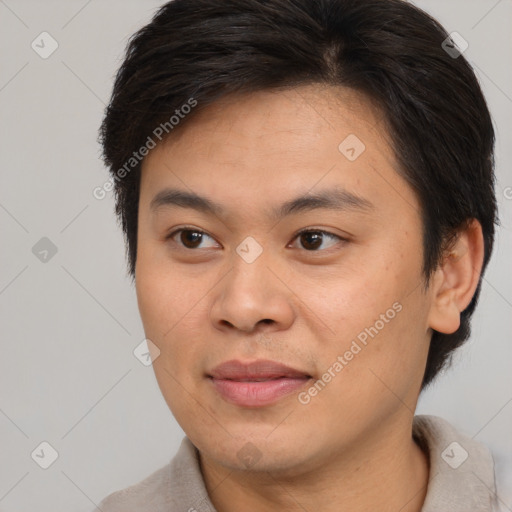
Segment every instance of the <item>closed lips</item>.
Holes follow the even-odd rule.
[[[246,363],[236,360],[232,360],[220,364],[211,371],[208,376],[213,379],[234,380],[244,382],[256,382],[283,378],[306,379],[312,377],[307,373],[273,361],[267,360],[259,360]]]
[[[212,370],[208,376],[216,391],[223,400],[238,407],[253,408],[267,407],[273,405],[297,392],[306,385],[311,377],[308,373],[290,367],[274,361],[260,360],[249,362],[244,362],[236,360],[232,360],[223,363]]]

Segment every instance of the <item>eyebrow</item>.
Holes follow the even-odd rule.
[[[367,199],[341,188],[334,188],[306,194],[290,200],[272,209],[269,216],[274,219],[278,220],[290,215],[297,213],[310,211],[318,209],[327,209],[339,211],[357,211],[366,212],[374,209],[374,205]],[[166,188],[156,194],[150,204],[150,210],[154,212],[165,207],[177,207],[194,209],[203,213],[220,216],[226,212],[222,205],[195,193],[176,189]]]

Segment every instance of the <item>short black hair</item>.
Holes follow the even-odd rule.
[[[482,224],[485,247],[483,269],[477,289],[470,304],[461,314],[460,328],[452,334],[433,332],[422,385],[423,390],[450,361],[452,352],[469,337],[471,316],[478,300],[483,275],[492,251],[497,214],[494,169],[494,131],[488,107],[473,70],[442,26],[424,11],[403,0],[173,0],[160,8],[149,23],[131,37],[100,130],[104,161],[110,170],[116,201],[115,210],[125,235],[129,275],[134,279],[137,247],[137,226],[141,159],[137,151],[153,142],[156,134],[170,136],[185,125],[202,109],[226,95],[317,84],[348,87],[361,93],[381,108],[401,174],[416,193],[420,203],[423,226],[423,265],[426,284],[440,262],[449,240],[474,218]]]

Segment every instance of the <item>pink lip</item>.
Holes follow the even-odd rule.
[[[208,375],[217,391],[228,402],[247,407],[260,407],[273,403],[304,386],[311,377],[306,373],[270,360],[260,360],[249,363],[243,363],[236,360],[232,360],[219,365]]]

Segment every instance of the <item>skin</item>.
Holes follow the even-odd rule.
[[[365,97],[347,89],[313,85],[227,97],[203,110],[146,157],[142,165],[136,273],[137,298],[145,332],[161,352],[153,364],[160,389],[175,418],[197,448],[208,493],[218,511],[346,510],[420,511],[425,495],[429,472],[428,459],[412,438],[412,422],[423,376],[432,328],[449,334],[458,328],[460,312],[468,305],[477,286],[483,255],[482,229],[476,220],[463,230],[426,287],[422,270],[422,228],[419,202],[411,188],[400,175],[381,114]],[[269,406],[253,409],[228,403],[216,392],[206,374],[223,361],[271,359],[306,372],[314,378],[302,391],[307,390],[351,345],[352,341],[397,303],[402,308],[308,404],[301,404],[296,392]],[[269,216],[270,210],[293,198],[336,188],[344,189],[371,202],[372,208],[317,209],[297,212],[278,220]],[[168,187],[202,195],[222,205],[225,212],[210,214],[169,204],[153,211],[149,205],[156,194]],[[367,149],[351,162],[337,147],[350,134],[356,134]],[[248,264],[235,250],[250,235],[264,250],[254,262]],[[168,240],[165,236],[183,227],[205,233],[197,248],[186,248],[179,233]],[[326,231],[337,236],[320,235],[321,245],[313,250],[297,232],[308,227]],[[260,459],[250,467],[242,456],[250,442]]]

